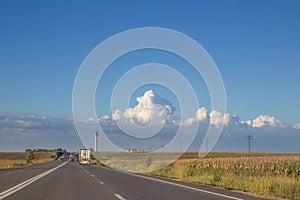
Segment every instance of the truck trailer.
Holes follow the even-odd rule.
[[[89,164],[90,162],[90,156],[91,150],[87,149],[80,149],[79,156],[79,163],[82,164]]]

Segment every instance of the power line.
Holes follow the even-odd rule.
[[[246,138],[248,142],[248,152],[251,152],[251,140],[253,140],[253,137],[249,134]]]

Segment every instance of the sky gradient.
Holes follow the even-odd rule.
[[[91,1],[87,3],[80,1],[16,1],[0,1],[0,70],[0,89],[1,93],[0,116],[6,116],[28,114],[66,119],[72,118],[72,96],[73,84],[79,67],[91,50],[104,40],[113,35],[129,29],[143,27],[162,27],[179,31],[191,37],[203,46],[210,55],[218,67],[223,79],[227,96],[227,111],[232,114],[238,114],[241,121],[252,120],[261,115],[273,116],[292,127],[300,123],[300,94],[299,89],[300,81],[299,77],[300,73],[300,2],[291,0],[287,1],[240,1],[236,0],[222,1],[125,1]],[[200,76],[195,74],[188,63],[173,55],[158,51],[151,50],[140,52],[134,52],[123,57],[113,63],[97,89],[96,98],[97,116],[112,115],[115,110],[110,110],[110,96],[113,85],[123,73],[136,65],[154,61],[167,64],[182,72],[196,89],[200,107],[205,107],[211,113],[209,95],[206,87]],[[167,90],[158,86],[146,86],[134,92],[129,106],[133,107],[138,103],[134,100],[152,88],[158,96],[170,101],[176,107],[175,116],[179,116],[179,105],[174,95]],[[195,114],[196,110],[185,117],[191,117]]]
[[[235,1],[192,1],[188,3],[181,1],[164,3],[159,1],[147,2],[132,1],[127,3],[106,1],[88,3],[69,1],[48,1],[44,2],[32,1],[2,1],[0,9],[1,36],[0,40],[1,92],[2,90],[0,110],[5,113],[35,113],[45,115],[71,117],[71,102],[72,88],[76,73],[81,63],[90,51],[99,43],[113,34],[132,28],[148,26],[156,26],[174,29],[183,32],[196,40],[205,48],[215,61],[223,77],[226,88],[228,101],[228,110],[233,113],[237,113],[243,118],[255,117],[262,113],[274,115],[291,124],[298,123],[300,118],[299,113],[300,94],[298,88],[300,84],[299,75],[299,46],[300,40],[299,1],[247,1],[243,2]]]

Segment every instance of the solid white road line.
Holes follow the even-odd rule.
[[[127,200],[125,198],[118,194],[113,194],[120,200]]]
[[[23,182],[15,186],[0,193],[0,200],[4,199],[5,198],[18,191],[34,182],[39,179],[45,176],[58,169],[68,163],[66,162],[58,166],[40,174]]]
[[[230,199],[239,200],[243,200],[243,199],[227,195],[222,194],[209,191],[188,186],[176,183],[163,180],[141,175],[129,173],[130,174],[134,176],[135,176],[151,180],[159,182],[164,183],[171,185],[177,186],[179,187],[188,189],[200,192],[209,194],[222,197]]]
[[[243,199],[227,195],[206,190],[196,188],[180,184],[163,180],[150,177],[137,174],[124,171],[125,172],[116,169],[99,166],[97,166],[97,167],[105,169],[114,171],[125,174],[132,175],[138,177],[155,181],[167,184],[172,185],[179,187],[196,191],[213,195],[218,196],[229,199],[238,200],[245,200]]]

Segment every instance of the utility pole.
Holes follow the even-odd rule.
[[[95,129],[94,134],[94,151],[97,151],[98,141],[98,133]]]
[[[251,141],[253,138],[251,135],[250,137],[250,133],[246,138],[248,141],[248,152],[251,152]]]

